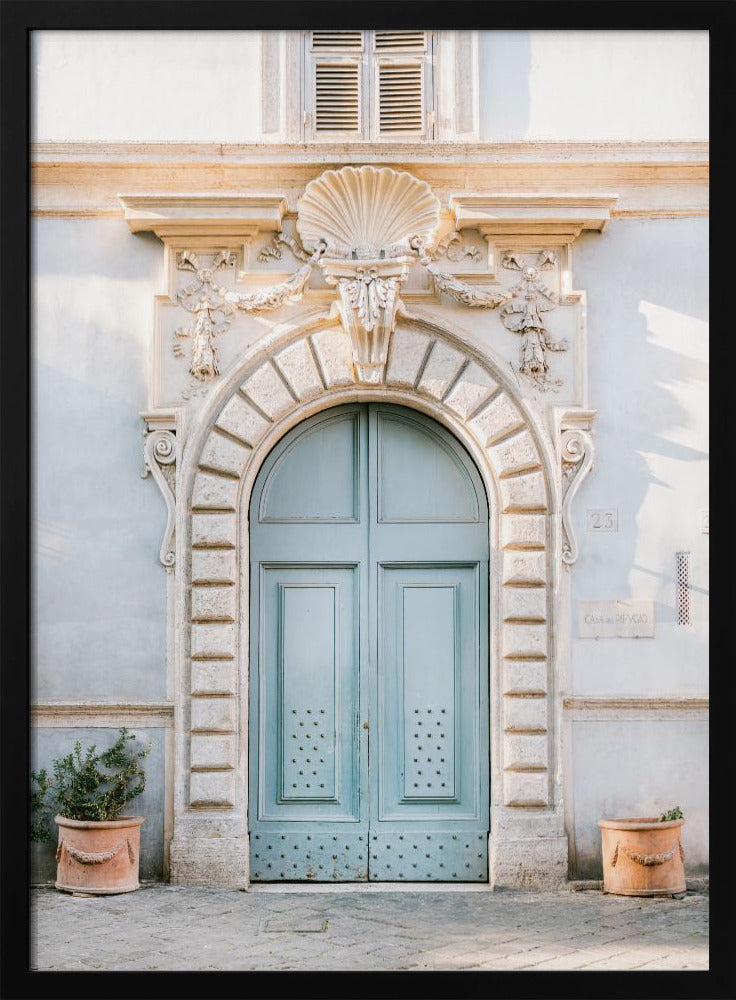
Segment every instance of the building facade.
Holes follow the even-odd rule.
[[[683,808],[686,872],[707,874],[707,251],[707,36],[705,32],[367,31],[33,33],[34,649],[34,763],[39,767],[78,738],[103,744],[124,724],[154,744],[144,796],[141,876],[188,884],[246,888],[250,881],[473,881],[491,886],[536,887],[601,876],[598,819]],[[36,879],[53,878],[53,850],[36,849]]]

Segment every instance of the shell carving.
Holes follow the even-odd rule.
[[[406,172],[399,172],[387,167],[377,168],[366,165],[358,168],[348,166],[336,171],[328,170],[308,184],[298,204],[297,230],[305,247],[311,251],[322,242],[326,243],[328,255],[369,259],[410,251],[408,240],[417,235],[425,243],[431,243],[439,224],[439,202],[427,184]]]

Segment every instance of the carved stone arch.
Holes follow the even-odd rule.
[[[171,880],[179,883],[245,887],[248,880],[247,785],[248,625],[248,509],[252,487],[265,456],[288,430],[317,412],[344,402],[385,401],[412,407],[438,420],[460,440],[476,463],[489,497],[490,565],[491,815],[490,882],[496,885],[540,885],[557,883],[567,875],[567,841],[563,834],[559,771],[559,730],[555,700],[554,622],[557,566],[559,477],[549,436],[494,360],[445,327],[415,316],[400,323],[392,336],[383,383],[358,382],[349,339],[343,330],[318,319],[273,334],[251,351],[205,407],[184,451],[177,517],[177,668],[175,828],[171,849]]]

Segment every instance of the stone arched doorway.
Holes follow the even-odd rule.
[[[488,504],[480,475],[461,444],[434,420],[405,407],[373,402],[344,404],[306,419],[284,436],[261,466],[250,501],[249,798],[250,876],[252,881],[385,881],[486,882],[489,815]]]
[[[171,877],[174,882],[242,887],[248,884],[247,765],[249,606],[247,519],[243,518],[260,465],[279,439],[300,421],[337,403],[374,400],[408,406],[429,415],[453,433],[473,457],[490,501],[489,546],[491,788],[490,883],[497,885],[548,884],[566,877],[567,857],[559,789],[553,630],[556,561],[549,556],[557,547],[557,496],[549,441],[494,360],[446,331],[420,321],[399,325],[391,339],[384,381],[379,386],[357,382],[348,336],[323,322],[282,335],[259,347],[218,391],[188,442],[183,461],[177,525],[177,644],[178,678],[175,824],[171,852]]]

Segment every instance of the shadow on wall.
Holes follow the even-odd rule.
[[[480,32],[479,43],[479,136],[481,141],[519,141],[525,139],[530,122],[530,92],[531,46],[530,31],[502,31]]]
[[[656,639],[573,640],[573,690],[576,695],[703,696],[707,693],[707,537],[699,533],[698,506],[707,496],[707,260],[698,258],[687,281],[679,281],[684,247],[691,261],[702,237],[695,220],[613,221],[607,238],[596,243],[582,236],[576,252],[576,286],[589,289],[590,404],[598,410],[595,427],[597,470],[582,490],[577,528],[583,534],[584,508],[619,506],[619,534],[582,536],[581,557],[572,577],[574,617],[580,599],[650,598],[655,601]],[[599,818],[651,814],[679,805],[686,816],[683,838],[688,876],[705,873],[708,862],[707,722],[701,719],[674,718],[653,720],[573,721],[574,878],[601,878]],[[692,586],[693,630],[677,626],[675,551],[692,550]]]
[[[588,314],[590,402],[597,410],[595,429],[597,471],[589,478],[580,508],[610,504],[614,495],[620,508],[620,532],[615,536],[587,535],[573,582],[575,600],[653,597],[657,623],[674,624],[677,618],[675,606],[675,551],[704,544],[691,508],[707,484],[707,425],[708,387],[707,262],[703,262],[703,285],[694,274],[690,293],[676,279],[682,245],[693,242],[692,235],[679,232],[683,223],[642,223],[633,221],[612,223],[611,239],[596,243],[581,237],[576,269],[576,286],[589,288]],[[650,650],[632,647],[626,651],[646,669],[651,669]],[[580,587],[588,588],[594,578],[606,592],[593,595],[579,592]],[[615,275],[615,295],[595,293],[595,289],[609,289]],[[667,684],[677,683],[671,670],[667,670]],[[588,246],[591,250],[590,272],[586,275]]]
[[[140,880],[162,880],[164,856],[164,804],[165,800],[164,773],[165,731],[161,729],[130,728],[137,738],[136,745],[142,748],[149,741],[153,744],[151,754],[143,761],[146,777],[145,791],[125,807],[124,814],[145,816],[145,822],[141,828]],[[83,753],[90,744],[95,744],[99,750],[108,748],[116,741],[118,730],[99,728],[69,729],[65,728],[33,728],[32,733],[32,769],[37,770],[45,766],[49,770],[52,759],[71,753],[75,740],[81,740]],[[42,884],[56,881],[56,850],[58,842],[58,827],[52,822],[52,840],[45,844],[31,843],[30,874],[32,884]]]

